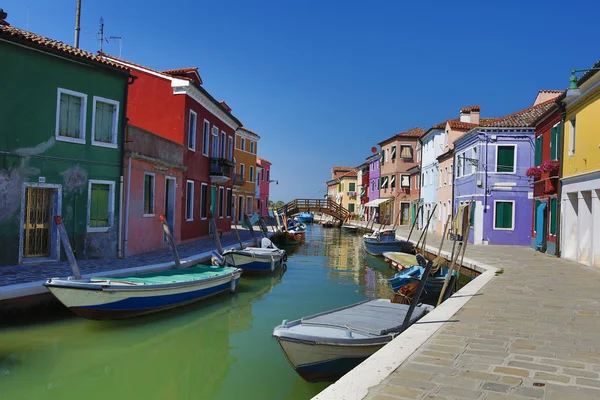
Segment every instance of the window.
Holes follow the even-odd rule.
[[[253,212],[253,204],[252,197],[248,196],[246,202],[247,210],[247,214],[252,214]]]
[[[188,148],[191,150],[195,151],[196,147],[196,142],[197,120],[197,113],[192,110],[190,110],[189,116],[188,139]]]
[[[543,140],[543,136],[541,135],[535,138],[535,166],[540,166],[542,163],[542,158]]]
[[[446,147],[448,147],[449,143],[449,133],[450,132],[446,131],[444,137],[445,148]]]
[[[224,214],[224,189],[223,187],[219,187],[219,193],[218,210],[219,218],[223,218]]]
[[[154,216],[154,208],[155,186],[155,174],[146,172],[144,175],[144,184],[143,203],[144,207],[143,214],[145,216]]]
[[[550,155],[550,159],[553,160],[558,159],[559,149],[558,150],[559,142],[559,137],[561,128],[561,124],[560,122],[558,123],[552,127],[551,132]]]
[[[472,150],[472,160],[470,161],[471,167],[471,173],[477,173],[478,147],[474,147]]]
[[[474,227],[475,212],[476,204],[474,201],[472,202],[470,202],[470,226],[473,227]]]
[[[200,218],[202,219],[206,219],[207,217],[207,211],[208,191],[208,187],[206,183],[202,183],[201,186],[201,192],[200,213]]]
[[[496,172],[505,173],[515,173],[515,166],[516,156],[515,158],[516,146],[514,145],[498,145],[497,149]]]
[[[355,211],[355,204],[353,203],[349,203],[348,206],[348,210],[350,213],[354,213]]]
[[[557,216],[556,211],[557,213],[557,198],[551,198],[550,201],[550,214],[549,212],[550,226],[549,231],[550,235],[556,235]]]
[[[240,164],[240,169],[239,173],[242,179],[245,179],[245,168],[244,164]]]
[[[225,132],[223,131],[221,131],[221,141],[220,145],[221,145],[220,157],[222,158],[226,158],[227,156],[226,151],[227,141],[227,137]]]
[[[428,172],[429,174],[429,184],[433,184],[433,170],[432,170]]]
[[[449,185],[452,184],[453,172],[453,164],[451,164],[449,170],[449,176],[448,183]]]
[[[57,96],[57,109],[55,135],[57,140],[75,143],[85,143],[86,111],[87,95],[65,89],[59,88]]]
[[[253,182],[254,180],[254,168],[255,167],[251,166],[249,168],[249,178],[250,182]]]
[[[254,141],[250,141],[250,153],[253,153],[254,155],[255,151],[255,143]]]
[[[392,175],[390,178],[390,185],[391,189],[395,189],[396,187],[396,175]]]
[[[209,149],[210,127],[210,125],[209,121],[205,120],[204,119],[203,134],[203,154],[208,157]]]
[[[381,165],[385,164],[385,151],[386,150],[382,149],[380,159]]]
[[[245,138],[241,138],[240,141],[240,149],[244,151],[246,150],[245,142]]]
[[[214,126],[213,125],[212,132],[212,150],[211,157],[214,158],[219,158],[219,128]]]
[[[267,170],[266,174],[266,178],[267,182],[270,180],[270,170]]]
[[[494,201],[494,229],[501,230],[514,230],[514,201]]]
[[[391,151],[391,159],[394,160],[396,159],[396,146],[392,146]]]
[[[349,183],[349,189],[347,189],[351,192],[357,191],[356,190],[356,183],[352,182]]]
[[[194,181],[188,180],[186,186],[186,208],[185,217],[187,221],[189,221],[193,220],[193,215],[194,193]]]
[[[112,225],[112,221],[114,209],[114,191],[115,183],[111,181],[93,180],[89,180],[88,195],[88,213],[89,219],[87,231],[90,232],[105,232],[109,230]]]
[[[467,174],[466,163],[467,165],[466,154],[463,152],[461,156],[462,156],[462,161],[460,165],[461,172],[461,176],[465,176]]]
[[[441,166],[438,170],[438,187],[441,188],[442,186],[442,171]]]
[[[232,207],[233,203],[232,194],[232,190],[229,188],[227,188],[226,208],[226,217],[230,218],[232,215]]]
[[[444,173],[443,176],[444,174],[443,183],[445,187],[447,184],[448,168],[449,167],[445,167],[444,169]]]
[[[381,177],[381,184],[380,188],[387,189],[388,185],[388,181],[387,177]]]
[[[400,178],[400,186],[403,188],[410,188],[410,175],[401,175]]]
[[[261,168],[261,175],[260,180],[263,181],[264,181],[264,169]]]
[[[232,161],[233,159],[233,137],[230,136],[228,139],[228,157],[227,155],[228,160]]]
[[[118,147],[117,141],[119,122],[118,116],[119,112],[119,102],[112,100],[94,96],[93,101],[92,128],[92,144],[96,146],[115,148]]]
[[[400,148],[401,152],[400,156],[401,158],[409,160],[413,158],[412,146],[408,145],[401,145]]]
[[[390,151],[388,150],[386,151],[385,152],[385,162],[388,162],[389,161]]]
[[[569,144],[568,155],[572,157],[575,153],[576,143],[576,117],[573,117],[570,121],[570,127]]]

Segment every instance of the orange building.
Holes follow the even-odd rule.
[[[239,127],[236,131],[234,155],[235,165],[235,173],[233,181],[233,208],[232,217],[234,221],[243,221],[244,214],[251,214],[255,212],[254,200],[256,195],[257,173],[257,146],[261,136],[243,127]]]

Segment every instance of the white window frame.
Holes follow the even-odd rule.
[[[87,217],[87,232],[94,233],[106,232],[110,230],[113,226],[114,222],[115,196],[115,182],[106,180],[97,180],[90,179],[88,182]],[[91,199],[91,192],[92,184],[101,184],[109,186],[109,198],[108,211],[109,227],[90,227]]]
[[[569,120],[569,139],[568,156],[571,157],[575,155],[576,145],[576,115]]]
[[[234,138],[231,136],[229,136],[228,139],[228,160],[232,161],[234,157],[233,155],[234,153]]]
[[[495,230],[508,231],[514,231],[515,229],[515,223],[516,207],[515,200],[494,200],[493,213],[493,229]],[[496,225],[496,203],[500,203],[498,202],[508,202],[512,203],[512,228],[497,228]]]
[[[477,163],[474,161],[478,161],[478,145],[475,145],[475,146],[471,148],[471,158],[472,160],[470,161],[471,165],[471,173],[469,174],[473,174],[477,173]],[[515,154],[515,161],[516,159],[516,152]]]
[[[73,143],[80,144],[86,144],[86,130],[87,98],[87,94],[82,93],[62,88],[57,88],[57,100],[55,134],[55,140],[60,141]],[[82,137],[78,138],[73,138],[59,135],[60,121],[60,98],[62,93],[69,95],[78,97],[82,98],[81,113],[82,117],[80,122],[81,128]]]
[[[211,134],[212,140],[210,141],[214,144],[214,138],[216,138],[216,153],[214,147],[213,145],[213,147],[211,153],[211,158],[218,158],[220,153],[219,133],[219,129],[218,127],[213,125],[212,128],[212,136]]]
[[[438,169],[438,175],[439,173],[438,180],[438,186],[439,184],[438,188],[441,188],[442,186],[442,182],[443,180],[442,175],[442,171],[441,167],[439,168]]]
[[[236,195],[234,194],[232,194],[232,203],[231,214],[230,218],[235,221],[235,217],[237,212]],[[228,190],[230,190],[229,188]]]
[[[445,167],[444,169],[443,176],[444,174],[443,179],[443,185],[446,186],[447,186],[448,169],[448,167]]]
[[[187,141],[188,149],[195,152],[196,151],[197,137],[197,127],[198,117],[196,112],[190,109],[189,111],[188,120],[188,139]],[[194,127],[193,137],[191,136],[192,134],[192,127],[191,123],[192,115],[194,116]],[[190,147],[190,137],[192,137],[192,142],[192,147]]]
[[[246,151],[245,148],[246,147],[245,145],[246,141],[245,138],[241,138],[240,143],[240,150],[245,151]]]
[[[210,142],[211,128],[210,123],[208,120],[204,119],[203,126],[203,155],[208,157],[209,153]]]
[[[94,146],[117,149],[118,147],[117,138],[118,140],[119,124],[119,109],[120,103],[117,101],[97,96],[94,96],[93,99],[92,119],[91,130],[91,135],[92,145]],[[95,130],[96,108],[96,104],[98,101],[115,106],[115,112],[113,115],[113,130],[111,133],[111,143],[101,142],[95,140]]]
[[[145,186],[145,177],[148,176],[152,176],[153,181],[152,194],[152,209],[153,213],[149,214],[147,214],[143,212],[143,217],[154,217],[155,215],[155,203],[154,205],[156,198],[155,196],[156,192],[156,180],[155,173],[149,172],[144,172],[144,184]],[[144,206],[145,202],[146,191],[144,186],[143,190],[143,199],[142,206]]]
[[[195,189],[195,182],[192,180],[186,180],[186,202],[184,210],[184,213],[187,214],[187,203],[190,199],[191,198],[191,204],[190,211],[191,209],[191,214],[188,218],[188,215],[185,215],[186,221],[193,221],[194,219],[194,213],[193,209]],[[189,183],[191,183],[192,184],[191,189],[191,197],[188,191]]]
[[[250,153],[253,154],[255,153],[255,143],[254,141],[250,141]]]
[[[200,220],[205,220],[208,218],[206,217],[202,217],[202,207],[203,193],[202,189],[203,187],[207,187],[206,192],[205,206],[208,206],[208,198],[209,194],[208,189],[208,184],[206,183],[201,183],[200,200],[199,208],[200,206],[199,214]],[[207,209],[206,213],[208,216],[208,212],[209,212]]]
[[[496,146],[495,153],[495,173],[498,174],[508,174],[515,175],[517,172],[517,151],[518,149],[516,144],[500,144]],[[503,146],[501,147],[507,147],[511,146],[514,147],[514,155],[513,172],[498,172],[498,155],[499,147]]]

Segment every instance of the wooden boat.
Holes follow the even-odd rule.
[[[396,292],[404,286],[412,282],[417,282],[421,280],[425,269],[421,266],[413,266],[398,273],[393,277],[388,280],[394,292]],[[447,275],[449,268],[440,268],[439,273],[429,276],[425,283],[425,291],[428,296],[438,296],[440,293]],[[454,272],[453,272],[452,278],[456,277]]]
[[[302,212],[297,216],[297,220],[300,222],[305,223],[313,223],[314,221],[314,217],[312,213],[308,212]]]
[[[341,230],[349,233],[353,233],[357,232],[358,228],[357,226],[345,224],[341,226]]]
[[[230,267],[236,267],[242,269],[244,273],[257,274],[268,274],[279,268],[287,259],[286,251],[278,248],[267,238],[261,239],[261,247],[247,247],[244,249],[232,249],[224,251],[223,256],[226,263]]]
[[[334,225],[333,221],[329,220],[331,221],[326,221],[321,225],[325,228],[332,228]]]
[[[409,323],[405,326],[403,322],[409,310],[409,305],[395,304],[385,299],[373,299],[289,322],[284,320],[282,324],[274,328],[273,335],[279,343],[287,358],[298,374],[308,382],[333,381],[338,379],[392,340],[433,307],[422,305],[416,306],[409,318]]]
[[[418,264],[417,258],[415,255],[401,252],[384,252],[382,255],[386,261],[387,261],[391,268],[401,271]]]
[[[234,292],[242,272],[239,268],[204,266],[197,266],[131,276],[104,278],[74,279],[68,278],[50,278],[43,284],[58,300],[77,315],[90,319],[117,319],[128,318],[160,311],[180,306],[198,301],[204,298],[225,292]]]
[[[386,252],[391,252],[395,251],[408,253],[413,251],[413,243],[403,240],[396,239],[396,233],[395,229],[388,229],[386,230],[376,231],[370,234],[366,234],[363,236],[366,253],[367,252],[372,255],[379,256]]]
[[[294,230],[290,231],[284,232],[284,244],[289,245],[295,245],[300,244],[300,243],[305,237],[305,232],[303,231],[297,231]]]

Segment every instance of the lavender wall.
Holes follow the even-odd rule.
[[[369,187],[368,191],[369,201],[379,199],[379,188],[378,183],[380,176],[380,172],[379,155],[375,155],[377,156],[369,157]],[[372,190],[373,186],[373,182],[374,184],[375,190]]]

